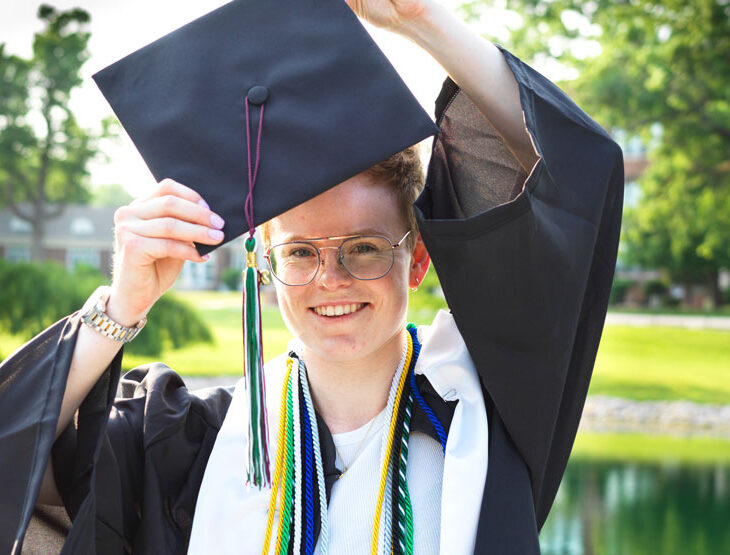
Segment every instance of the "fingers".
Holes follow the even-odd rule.
[[[176,196],[196,204],[200,201],[203,200],[200,194],[193,189],[171,179],[167,178],[159,182],[158,187],[149,194],[134,200],[131,204],[135,204],[143,202],[153,198],[168,195]]]
[[[158,218],[169,217],[209,227],[215,229],[222,229],[224,225],[223,219],[218,215],[213,212],[207,207],[173,195],[165,195],[156,197],[129,207],[133,212],[135,217],[145,220]]]
[[[225,236],[221,230],[187,222],[171,217],[163,217],[147,220],[133,219],[119,224],[117,230],[124,232],[130,232],[144,237],[176,240],[188,243],[194,242],[211,245],[219,244]]]
[[[188,260],[194,262],[204,262],[208,260],[209,255],[200,256],[196,248],[192,244],[171,239],[159,238],[153,238],[130,234],[123,243],[124,249],[142,256],[150,261],[169,258],[180,260]]]
[[[118,209],[114,215],[115,227],[116,249],[126,260],[140,264],[148,264],[155,259],[168,258],[201,262],[207,260],[208,256],[200,257],[192,242],[215,245],[223,241],[224,235],[221,230],[224,226],[224,221],[220,216],[211,211],[207,204],[197,192],[186,186],[166,178],[148,195],[137,199],[128,205]]]
[[[225,236],[221,230],[225,224],[222,218],[211,210],[199,194],[192,189],[167,178],[152,193],[118,209],[115,214],[115,231],[118,237],[130,233],[145,237],[177,240],[188,244],[194,242],[213,245],[221,242]]]

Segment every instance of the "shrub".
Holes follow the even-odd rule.
[[[612,285],[609,300],[609,304],[618,304],[624,302],[627,292],[635,283],[633,280],[620,278],[615,278]]]
[[[443,295],[439,280],[433,266],[427,273],[423,281],[419,286],[417,292],[411,292],[409,299],[409,308],[416,310],[435,310],[447,308],[447,305]]]
[[[662,296],[668,293],[669,285],[665,281],[659,280],[647,280],[643,285],[643,290],[646,297],[649,297],[653,295],[657,295]]]
[[[221,275],[221,280],[228,290],[235,291],[239,290],[242,282],[241,270],[233,267],[224,269]]]
[[[69,272],[56,262],[50,261],[39,263],[22,262],[16,263],[0,260],[0,325],[4,330],[30,338],[63,317],[81,308],[96,287],[108,283],[108,279],[96,269],[89,266],[80,265]],[[207,326],[192,308],[168,292],[155,305],[148,316],[148,323],[144,330],[124,348],[127,352],[145,355],[158,355],[167,345],[177,348],[189,343],[200,341],[212,342],[212,334]]]

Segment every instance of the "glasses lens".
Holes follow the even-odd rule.
[[[270,266],[273,273],[279,280],[288,285],[302,285],[311,281],[317,270],[319,263],[319,259],[317,251],[314,246],[308,243],[294,242],[273,246],[269,253]]]
[[[390,241],[384,237],[372,236],[361,236],[348,239],[344,241],[341,248],[343,266],[355,277],[359,279],[377,279],[387,274],[393,265],[394,255]]]

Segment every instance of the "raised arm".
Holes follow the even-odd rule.
[[[146,315],[154,304],[175,282],[185,261],[203,262],[207,259],[200,256],[192,243],[218,244],[224,235],[218,230],[224,225],[221,218],[213,214],[197,192],[171,180],[163,180],[151,194],[117,210],[115,217],[115,237],[114,274],[106,313],[113,320],[130,328]],[[122,343],[106,337],[82,324],[77,337],[56,429],[56,438],[67,427],[77,409],[120,350]],[[49,462],[39,497],[39,503],[60,504]]]
[[[431,0],[346,0],[355,13],[374,24],[405,36],[429,52],[493,125],[528,174],[538,157],[526,128],[521,108],[517,83],[503,56],[494,44],[480,37],[470,28],[451,14],[447,9]]]

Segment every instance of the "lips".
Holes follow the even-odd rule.
[[[312,309],[317,315],[328,317],[335,317],[347,315],[357,312],[367,305],[367,303],[341,303],[339,304],[331,304],[312,307]]]

